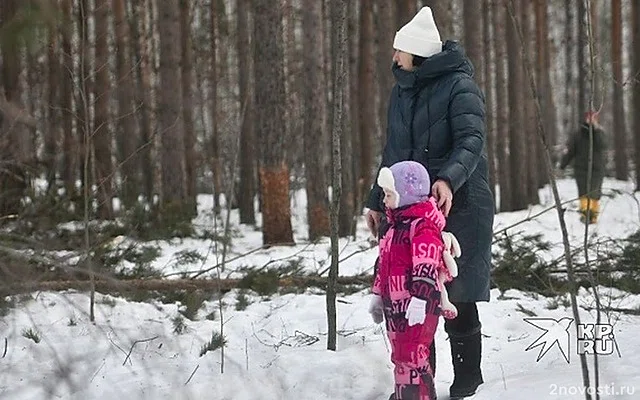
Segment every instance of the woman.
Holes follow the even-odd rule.
[[[411,21],[397,32],[394,42],[393,71],[396,82],[391,94],[389,107],[387,140],[382,157],[381,167],[387,167],[399,161],[412,160],[422,163],[433,178],[432,193],[447,218],[446,230],[453,233],[461,243],[462,255],[458,261],[459,277],[448,285],[449,297],[458,310],[458,318],[445,321],[445,329],[449,336],[455,377],[449,391],[452,398],[471,396],[483,382],[481,370],[481,327],[476,302],[489,301],[491,248],[494,205],[488,182],[488,165],[485,150],[485,121],[484,98],[473,78],[473,68],[459,43],[451,41],[442,44],[430,7],[423,7]],[[374,235],[378,234],[384,209],[382,189],[375,183],[368,200],[367,223]]]

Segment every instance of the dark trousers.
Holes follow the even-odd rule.
[[[481,326],[477,306],[475,302],[466,302],[462,303],[453,303],[458,310],[458,316],[452,320],[445,320],[445,330],[451,338],[459,338],[473,335],[480,332]]]

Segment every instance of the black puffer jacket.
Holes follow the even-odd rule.
[[[420,161],[429,171],[432,181],[442,179],[449,182],[454,192],[453,206],[445,229],[455,234],[461,244],[462,256],[458,261],[459,275],[449,287],[449,296],[453,302],[489,301],[491,249],[494,205],[488,182],[488,165],[485,150],[485,112],[483,95],[473,79],[473,68],[460,44],[447,40],[442,52],[428,58],[415,71],[403,71],[395,64],[393,72],[397,82],[392,91],[389,106],[387,140],[383,153],[381,167],[405,160]],[[376,183],[371,191],[367,204],[368,208],[381,211],[383,194],[381,189]]]

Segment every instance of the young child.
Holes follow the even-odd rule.
[[[419,162],[404,161],[381,169],[378,178],[378,183],[385,193],[384,201],[388,226],[379,244],[379,266],[373,286],[373,294],[369,310],[375,323],[381,323],[384,318],[392,349],[391,360],[394,364],[395,392],[389,400],[436,400],[436,395],[432,371],[429,363],[429,350],[435,334],[440,314],[447,318],[455,318],[458,312],[448,300],[444,284],[457,276],[457,267],[452,255],[460,257],[460,248],[454,236],[443,231],[446,221],[435,200],[430,194],[431,182],[427,171]]]

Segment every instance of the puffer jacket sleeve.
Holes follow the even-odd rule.
[[[485,107],[483,94],[477,85],[471,77],[465,76],[455,83],[450,97],[449,110],[451,133],[453,137],[453,150],[448,160],[437,174],[437,178],[449,182],[454,193],[464,185],[474,171],[482,155],[485,139]]]

